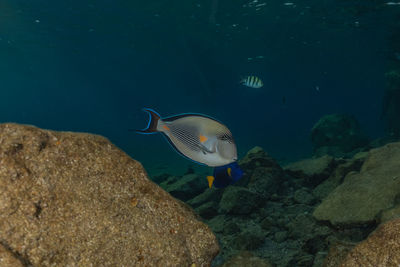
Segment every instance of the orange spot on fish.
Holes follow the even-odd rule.
[[[199,138],[200,142],[203,143],[207,141],[208,139],[206,136],[202,135],[200,135]]]
[[[168,131],[171,129],[167,126],[165,125],[164,125],[163,124],[163,128]]]

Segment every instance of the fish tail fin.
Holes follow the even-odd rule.
[[[147,127],[141,130],[136,130],[137,133],[148,134],[158,132],[157,128],[158,124],[161,119],[160,115],[156,112],[153,110],[148,108],[144,108],[143,111],[147,112],[149,115],[149,121]]]
[[[208,182],[209,188],[212,188],[213,183],[215,179],[214,176],[208,176],[206,177]]]

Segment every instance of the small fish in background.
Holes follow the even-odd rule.
[[[243,172],[240,168],[237,162],[234,162],[225,166],[215,167],[214,170],[213,176],[207,176],[208,183],[210,189],[214,184],[214,187],[219,188],[223,188],[236,182],[243,176]]]
[[[262,87],[263,86],[263,82],[262,81],[259,77],[251,75],[249,76],[247,76],[241,79],[240,82],[243,85],[251,88],[255,88],[257,89]]]
[[[178,153],[198,163],[213,167],[223,166],[237,161],[237,149],[231,133],[227,127],[218,121],[210,117],[199,114],[181,114],[165,118],[161,118],[159,114],[153,110],[145,108],[144,111],[149,113],[150,117],[147,128],[140,130],[135,131],[143,134],[161,133]]]
[[[385,5],[391,6],[400,5],[400,2],[386,2]]]

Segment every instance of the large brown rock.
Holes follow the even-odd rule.
[[[215,236],[206,225],[198,221],[196,216],[188,206],[176,200],[148,179],[145,171],[140,163],[132,159],[103,137],[91,134],[48,131],[29,126],[10,124],[0,124],[0,259],[17,262],[23,265],[44,266],[150,266],[209,266],[219,249]]]
[[[360,243],[348,253],[341,266],[345,267],[360,266],[369,266],[373,267],[378,266],[400,266],[400,219],[396,219],[388,222],[382,225],[376,230],[364,241]]]
[[[375,222],[381,212],[394,206],[400,193],[400,142],[388,144],[380,148],[371,150],[366,160],[362,166],[360,172],[351,172],[345,176],[344,182],[334,189],[322,202],[316,209],[313,214],[317,220],[324,220],[329,221],[334,225],[359,224]]]

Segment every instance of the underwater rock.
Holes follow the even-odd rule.
[[[315,210],[313,214],[317,220],[324,220],[328,221],[334,225],[351,224],[361,224],[375,222],[377,216],[380,212],[393,207],[400,192],[400,142],[388,144],[383,147],[371,150],[359,173],[355,172],[351,172],[347,174],[343,182],[329,194]]]
[[[250,252],[246,251],[242,251],[232,257],[222,265],[219,267],[271,267],[274,265],[272,265],[265,259],[260,258],[256,256]]]
[[[323,262],[323,266],[326,267],[336,267],[341,266],[341,264],[349,252],[355,247],[356,243],[340,241],[336,241],[333,245],[330,246],[328,254],[325,258]]]
[[[245,188],[236,186],[230,186],[225,189],[221,199],[219,203],[219,212],[222,213],[241,215],[249,214],[260,207],[263,202],[263,198],[258,194],[251,191]]]
[[[84,133],[59,132],[43,130],[34,127],[14,124],[0,124],[0,257],[11,261],[10,254],[24,266],[102,266],[192,266],[209,266],[219,250],[216,238],[207,225],[202,223],[188,206],[172,197],[158,186],[149,180],[145,171],[140,163],[132,159],[103,137]]]
[[[259,225],[249,225],[241,232],[237,235],[235,237],[232,242],[232,247],[238,250],[254,250],[260,247],[263,243],[265,238],[265,234]]]
[[[176,181],[177,180],[177,176],[176,179],[170,179],[172,177],[168,174],[166,173],[160,173],[162,174],[155,175],[150,177],[151,180],[156,183],[159,184],[163,182],[169,181],[168,180],[168,178],[169,180],[170,178],[169,183],[172,183]]]
[[[305,188],[298,189],[300,190],[295,191],[293,198],[296,203],[301,204],[311,205],[312,204],[315,202],[315,199],[313,195]]]
[[[392,208],[389,209],[382,212],[380,216],[379,223],[383,223],[391,220],[400,218],[400,204],[398,204]]]
[[[195,212],[205,219],[210,219],[218,215],[217,204],[218,203],[212,202],[207,202],[203,204],[195,209]]]
[[[232,220],[232,221],[227,222],[224,227],[223,232],[224,235],[230,235],[235,234],[240,232],[240,228],[238,224],[234,221],[236,220]]]
[[[294,177],[303,179],[307,185],[312,186],[316,186],[329,177],[331,173],[337,165],[337,161],[333,157],[326,155],[318,158],[313,158],[307,159],[292,163],[284,167],[285,172]]]
[[[219,215],[212,218],[213,219],[208,220],[207,224],[210,226],[213,231],[217,233],[221,233],[224,231],[225,225],[229,220],[229,219],[226,215],[222,214],[224,215]]]
[[[270,196],[278,191],[283,180],[282,175],[283,177],[283,171],[279,168],[280,169],[275,169],[263,167],[257,167],[252,173],[248,183],[247,188],[253,192],[257,193],[261,195],[266,199],[270,198]]]
[[[223,190],[217,189],[213,187],[214,188],[208,188],[202,193],[187,201],[186,203],[187,203],[193,207],[198,207],[203,204],[207,202],[213,201],[218,203],[220,200],[222,196]]]
[[[32,265],[28,260],[21,257],[13,251],[12,252],[12,248],[6,247],[0,244],[0,266],[22,267],[27,266],[32,266]]]
[[[270,169],[279,170],[282,168],[279,165],[273,158],[269,157],[267,153],[260,147],[256,146],[247,152],[247,154],[239,161],[239,165],[245,170],[246,170],[246,174],[248,171],[250,176],[251,176],[253,170],[254,170],[259,167],[272,168]]]
[[[154,179],[150,179],[154,182],[158,184],[157,179],[160,179],[160,177],[164,179],[164,181],[160,182],[159,185],[164,189],[177,182],[180,178],[180,176],[172,175],[164,174],[166,175],[156,176],[155,175]]]
[[[280,232],[276,232],[274,235],[274,238],[277,243],[281,243],[286,240],[288,236],[288,232],[286,231],[278,231]]]
[[[295,239],[301,239],[308,240],[313,238],[316,236],[326,236],[330,234],[331,230],[326,226],[317,226],[315,219],[311,215],[307,214],[299,214],[285,226],[289,229],[289,236]]]
[[[173,196],[181,200],[186,201],[202,193],[208,186],[207,181],[205,177],[201,177],[196,174],[187,174],[181,177],[180,177],[171,183],[167,180],[167,181],[160,184],[161,187],[168,192]]]
[[[361,149],[368,145],[369,140],[362,132],[358,122],[354,116],[345,114],[331,114],[323,117],[314,125],[311,131],[311,138],[313,146],[314,155],[319,156],[327,154],[336,157],[346,157],[350,154],[355,153],[356,149]]]
[[[396,219],[379,226],[367,239],[358,244],[348,253],[341,266],[345,267],[350,266],[400,266],[400,219]]]
[[[355,157],[349,160],[341,160],[339,165],[333,170],[330,176],[313,190],[313,195],[320,200],[324,199],[327,196],[340,184],[343,182],[344,178],[349,172],[354,171],[359,171],[366,158],[368,155],[368,153],[362,152],[363,154]]]
[[[308,266],[312,266],[314,260],[314,256],[312,255],[306,254],[302,254],[304,255],[299,255],[295,258],[296,266],[302,267],[302,266],[306,267]]]

